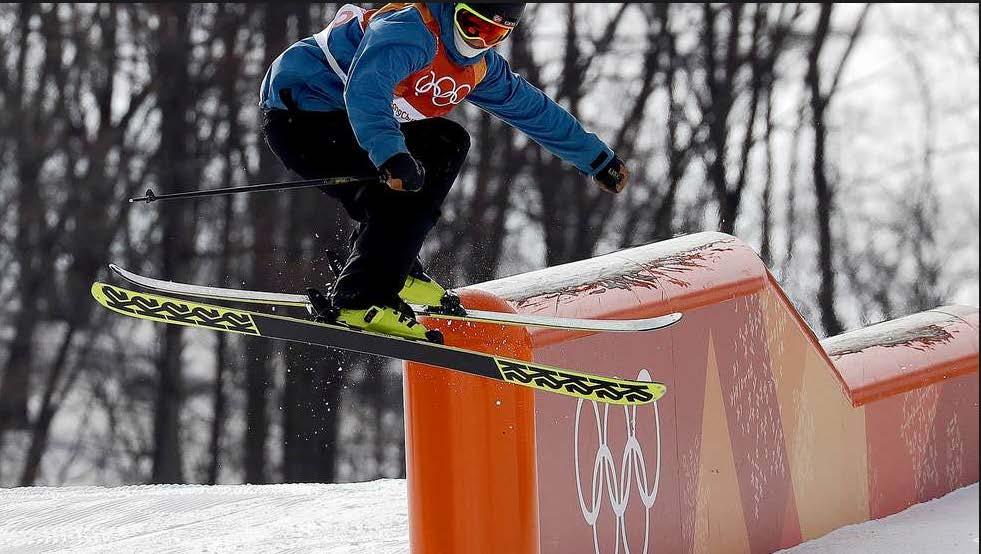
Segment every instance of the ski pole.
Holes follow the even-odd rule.
[[[248,185],[207,190],[184,192],[157,195],[149,188],[143,197],[130,198],[128,203],[143,202],[149,203],[159,200],[181,199],[228,195],[233,194],[297,189],[324,186],[333,186],[351,184],[381,183],[381,178],[377,176],[352,176],[348,177],[340,177]]]

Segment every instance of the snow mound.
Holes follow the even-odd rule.
[[[112,488],[88,487],[0,489],[0,553],[51,552],[93,553],[100,552],[310,552],[379,554],[408,552],[407,531],[408,527],[404,480],[382,480],[364,483],[333,485],[312,484],[217,486],[181,485],[132,486]]]
[[[837,553],[890,554],[965,553],[977,553],[979,549],[979,485],[975,483],[934,500],[913,506],[902,512],[878,520],[842,527],[822,537],[780,552],[796,554]]]
[[[315,484],[216,486],[180,485],[138,486],[110,488],[88,487],[0,489],[0,553],[62,552],[83,553],[110,552],[307,552],[385,554],[408,552],[408,526],[404,480],[382,480],[365,483],[330,485]],[[979,487],[975,484],[881,520],[844,527],[825,536],[782,552],[797,554],[822,552],[899,554],[936,552],[955,553],[978,553]]]

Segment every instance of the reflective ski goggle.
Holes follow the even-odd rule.
[[[508,37],[513,28],[493,21],[480,14],[464,3],[457,3],[454,14],[454,22],[457,29],[463,37],[469,41],[479,42],[481,46],[486,48],[496,45]]]

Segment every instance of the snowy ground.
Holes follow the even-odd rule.
[[[407,521],[404,480],[382,480],[367,483],[336,485],[203,486],[141,486],[110,488],[84,487],[0,489],[0,553],[55,552],[309,552],[385,554],[407,551]],[[846,527],[784,553],[847,552],[895,554],[912,553],[978,553],[979,488],[977,484],[879,521]]]
[[[404,480],[382,480],[367,483],[339,485],[193,486],[189,485],[163,486],[38,488],[0,489],[0,553],[69,552],[75,553],[106,552],[146,553],[151,552],[309,552],[382,554],[407,551],[407,518]]]
[[[955,491],[941,498],[911,507],[903,512],[878,520],[844,527],[820,538],[780,552],[797,554],[834,553],[905,554],[949,553],[954,554],[979,552],[979,485],[975,484]]]

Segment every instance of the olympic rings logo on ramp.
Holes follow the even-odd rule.
[[[599,554],[600,548],[597,524],[605,501],[609,502],[615,519],[616,551],[619,552],[622,543],[625,554],[630,552],[627,531],[626,512],[631,500],[632,489],[636,488],[636,493],[645,510],[644,553],[648,551],[650,541],[651,511],[658,493],[661,459],[660,428],[657,402],[652,403],[656,453],[654,460],[653,484],[649,479],[644,447],[637,438],[637,406],[623,407],[626,430],[626,443],[618,461],[608,443],[609,404],[604,404],[601,418],[599,404],[591,401],[599,445],[593,457],[592,477],[585,492],[580,467],[580,425],[584,400],[580,399],[577,405],[575,421],[575,461],[576,481],[581,511],[585,521],[592,529],[595,553]],[[637,380],[651,381],[651,375],[645,370],[641,370]]]

